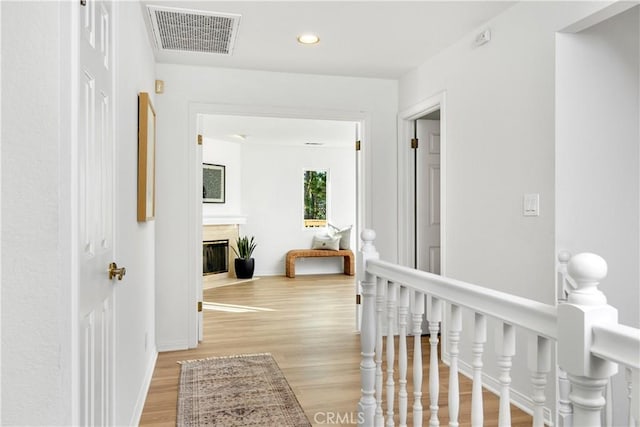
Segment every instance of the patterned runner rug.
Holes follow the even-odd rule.
[[[192,361],[181,361],[177,415],[177,426],[222,426],[226,427],[241,426],[253,426],[306,427],[311,426],[293,392],[276,362],[270,354],[253,354],[224,357],[217,357]]]

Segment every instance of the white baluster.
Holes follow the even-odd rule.
[[[376,306],[376,319],[377,323],[376,336],[376,353],[375,357],[376,369],[376,378],[375,385],[376,399],[375,422],[375,427],[382,427],[384,424],[384,416],[382,406],[383,377],[382,362],[384,348],[383,347],[383,337],[384,333],[383,329],[385,310],[387,283],[386,279],[378,278],[377,283]]]
[[[427,313],[430,336],[430,358],[429,381],[430,411],[430,427],[434,427],[439,426],[438,412],[439,388],[439,380],[438,335],[440,331],[440,323],[442,319],[442,302],[431,295],[429,298],[429,309]]]
[[[413,328],[412,332],[414,336],[413,371],[413,384],[414,392],[413,415],[413,423],[414,427],[422,427],[423,408],[421,400],[422,396],[422,382],[423,378],[422,373],[423,368],[422,363],[422,343],[421,339],[422,329],[422,322],[424,311],[424,303],[425,295],[416,291],[414,293],[412,310],[413,320],[412,324]]]
[[[573,289],[569,282],[570,278],[568,276],[567,269],[567,265],[571,257],[571,253],[563,250],[558,253],[558,281],[557,285],[558,289],[558,301],[566,301],[569,291]]]
[[[497,331],[496,348],[498,363],[498,367],[500,371],[499,379],[500,385],[499,422],[499,427],[508,427],[511,425],[510,402],[510,389],[511,379],[510,374],[512,363],[512,359],[515,354],[515,328],[511,324],[503,323],[501,329]]]
[[[633,405],[632,395],[633,397],[632,373],[631,368],[627,367],[625,369],[625,380],[627,388],[627,398],[629,406],[628,417],[628,421],[627,426],[632,427],[635,425],[632,409]]]
[[[398,397],[399,427],[407,427],[407,421],[408,396],[407,389],[407,347],[406,343],[407,327],[407,320],[409,301],[409,291],[405,286],[401,286],[399,290],[398,310],[399,328],[399,344],[398,365],[399,375],[398,382],[399,386]]]
[[[386,425],[389,427],[394,427],[394,405],[395,393],[394,372],[395,354],[394,329],[396,310],[396,305],[398,289],[398,284],[394,283],[389,283],[387,297],[387,340],[386,344],[387,366],[387,379],[386,383],[387,397],[387,416]]]
[[[547,375],[551,368],[551,344],[548,338],[530,334],[529,338],[528,357],[529,369],[531,372],[531,379],[533,391],[532,396],[532,400],[534,405],[533,422],[533,427],[544,427],[544,405],[546,401],[545,390],[547,382]]]
[[[486,341],[486,317],[480,313],[475,313],[474,337],[473,352],[473,382],[472,397],[471,420],[472,427],[483,426],[483,408],[482,385],[482,370],[483,364],[482,359],[484,348]]]
[[[376,233],[372,230],[364,230],[361,234],[363,245],[362,249],[359,253],[359,264],[358,278],[361,282],[362,290],[362,302],[363,306],[362,313],[361,338],[361,362],[360,366],[361,376],[361,397],[358,406],[358,420],[360,426],[372,426],[374,419],[376,402],[374,397],[375,377],[375,364],[374,360],[375,342],[375,277],[365,271],[367,259],[377,259],[378,255],[373,244]]]
[[[605,405],[603,413],[603,425],[608,426],[613,426],[613,403],[612,386],[610,378],[605,389]]]
[[[569,399],[570,385],[566,372],[562,368],[558,367],[558,400],[557,421],[559,427],[572,427],[572,416],[573,410]],[[572,256],[569,251],[560,251],[558,254],[558,302],[566,302],[570,288],[572,289],[568,282],[567,264]]]
[[[631,427],[636,427],[640,426],[640,399],[636,398],[633,398],[635,392],[636,396],[640,387],[640,370],[627,367],[625,370],[625,380],[627,384],[627,393],[629,404],[628,425]]]
[[[450,362],[448,403],[449,405],[449,426],[454,427],[458,426],[459,408],[459,403],[460,399],[459,392],[459,381],[458,362],[460,334],[462,325],[461,314],[461,310],[459,306],[451,304],[450,309],[449,342]]]
[[[566,372],[562,368],[558,367],[558,423],[559,427],[572,427],[573,425],[572,419],[573,411],[569,398],[570,388],[570,383]]]
[[[617,365],[591,355],[590,351],[592,342],[592,325],[597,322],[617,322],[617,310],[606,304],[606,297],[597,288],[598,282],[606,276],[607,268],[606,261],[594,254],[585,253],[574,256],[568,263],[568,273],[575,282],[576,289],[570,291],[567,301],[558,306],[558,349],[559,363],[566,372],[571,383],[569,398],[573,406],[573,422],[575,426],[598,426],[601,422],[601,411],[605,403],[603,393],[609,378],[617,371]]]

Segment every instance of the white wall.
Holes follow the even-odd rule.
[[[2,320],[2,364],[0,376],[2,391],[2,425],[67,425],[71,424],[70,381],[71,369],[69,355],[70,331],[67,315],[70,305],[67,290],[69,284],[65,269],[68,262],[60,251],[67,245],[69,238],[59,226],[63,221],[59,215],[65,210],[64,203],[68,202],[60,191],[64,148],[60,126],[63,119],[61,104],[63,79],[60,61],[65,54],[59,50],[63,39],[60,19],[50,19],[59,15],[62,9],[58,3],[2,2],[2,136]]]
[[[324,230],[304,229],[303,224],[304,203],[303,198],[303,169],[325,170],[329,171],[328,188],[328,218],[331,223],[341,226],[355,225],[355,152],[353,148],[325,147],[299,147],[269,146],[255,144],[244,146],[243,167],[243,202],[247,215],[247,223],[241,226],[240,234],[255,235],[258,245],[254,254],[256,261],[256,275],[285,275],[285,254],[290,249],[311,248],[313,235]],[[342,258],[297,260],[295,274],[339,273],[343,271]]]
[[[474,47],[475,32],[405,76],[400,81],[400,108],[405,109],[439,92],[446,91],[447,173],[447,214],[446,271],[450,276],[553,304],[555,297],[552,284],[554,280],[554,102],[555,32],[583,16],[588,5],[559,2],[521,2],[478,29],[491,28],[492,40],[486,45]],[[524,193],[540,193],[540,217],[522,217],[522,198]]]
[[[600,286],[610,304],[618,309],[620,322],[640,328],[640,314],[637,309],[640,296],[638,264],[640,257],[640,95],[640,6],[575,34],[558,34],[557,84],[556,203],[557,212],[556,237],[558,250],[567,250],[574,254],[580,252],[594,252],[604,257],[608,264],[608,275]],[[624,375],[622,371],[614,380],[615,391],[614,400],[619,403],[614,420],[614,425],[624,425],[626,394]]]
[[[116,143],[117,175],[116,260],[118,264],[126,267],[127,273],[123,281],[116,283],[115,303],[116,317],[116,425],[137,425],[153,370],[157,354],[155,342],[155,221],[136,222],[138,157],[137,150],[138,140],[137,136],[138,92],[149,92],[153,104],[155,101],[154,87],[155,73],[155,63],[144,25],[141,8],[137,2],[118,2],[117,57],[118,77],[117,82]]]
[[[165,93],[156,100],[158,115],[156,251],[157,311],[164,315],[157,319],[158,346],[163,349],[183,348],[196,344],[192,335],[191,313],[195,300],[195,265],[189,257],[197,248],[190,248],[191,223],[196,226],[196,213],[191,217],[186,206],[196,201],[196,194],[189,195],[189,174],[196,166],[196,157],[189,146],[191,133],[190,124],[197,122],[188,115],[195,104],[209,104],[248,111],[268,108],[289,111],[293,115],[322,110],[326,115],[364,114],[368,124],[364,136],[367,191],[366,226],[375,228],[378,232],[379,250],[385,259],[396,260],[396,212],[394,200],[390,204],[388,195],[396,192],[395,153],[397,98],[397,85],[395,81],[264,72],[157,64],[157,77],[165,81]]]
[[[640,327],[640,314],[637,309],[640,279],[637,268],[640,255],[638,235],[640,226],[639,124],[640,120],[639,95],[640,54],[639,6],[577,34],[559,34],[558,39],[558,83],[556,164],[557,196],[557,247],[574,253],[588,251],[598,253],[607,260],[610,272],[600,288],[607,294],[609,303],[619,308],[621,321],[636,327]]]
[[[448,276],[551,304],[555,303],[555,183],[554,179],[555,137],[555,32],[604,7],[606,3],[588,2],[519,2],[401,79],[399,102],[402,111],[442,91],[446,92],[446,209],[446,271]],[[521,358],[512,371],[515,389],[527,395],[530,388],[525,361]],[[540,217],[522,217],[522,198],[525,193],[540,193]],[[490,340],[485,358],[486,373],[498,377]],[[488,27],[492,30],[492,41],[476,48],[473,42],[477,34]],[[526,336],[519,334],[517,354],[526,354]],[[470,348],[463,346],[461,356],[468,368],[471,360]],[[468,336],[461,342],[472,342]]]

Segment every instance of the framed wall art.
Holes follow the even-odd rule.
[[[146,221],[154,219],[155,213],[155,153],[156,131],[156,115],[148,93],[141,92],[138,98],[139,102],[138,115],[138,184],[137,221]]]
[[[205,163],[203,163],[203,203],[225,203],[225,166]]]

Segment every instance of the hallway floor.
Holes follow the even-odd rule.
[[[360,351],[359,336],[355,331],[355,304],[354,277],[342,275],[319,275],[315,276],[299,276],[293,279],[282,277],[265,277],[255,281],[204,290],[204,339],[197,349],[160,353],[142,416],[140,426],[175,426],[179,368],[177,361],[224,355],[267,352],[272,353],[313,425],[354,425],[357,421],[356,407],[360,396]],[[469,425],[471,382],[461,375],[460,380],[461,400],[460,425]],[[423,337],[424,377],[423,390],[424,424],[428,424],[428,339]],[[487,392],[485,396],[485,426],[497,425],[498,398]],[[531,417],[512,406],[512,426],[531,425]],[[440,392],[440,424],[448,423],[446,394]],[[440,389],[446,388],[448,381],[448,370],[441,364],[440,375]],[[413,392],[409,386],[410,401]],[[335,423],[341,419],[345,424]],[[408,341],[412,346],[412,337]]]

